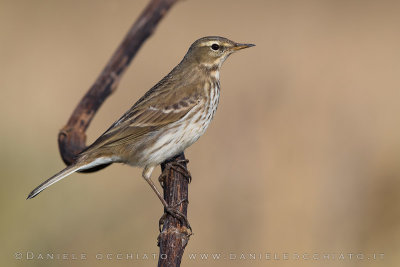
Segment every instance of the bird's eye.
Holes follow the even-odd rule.
[[[214,44],[213,43],[211,47],[213,50],[217,50],[221,47],[217,44],[215,43]]]

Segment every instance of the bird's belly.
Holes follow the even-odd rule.
[[[147,145],[141,154],[140,158],[144,161],[140,165],[146,166],[147,165],[154,165],[159,164],[172,157],[184,151],[188,147],[198,140],[204,133],[208,127],[214,115],[215,111],[210,114],[210,110],[207,108],[200,111],[193,110],[180,120],[168,126],[168,129],[164,128],[154,135],[154,137],[152,144]]]

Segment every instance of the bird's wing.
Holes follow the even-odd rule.
[[[202,101],[201,95],[197,94],[187,95],[189,94],[181,94],[180,97],[176,94],[168,99],[167,94],[163,98],[162,93],[156,94],[151,94],[141,99],[127,112],[90,146],[82,153],[87,153],[94,149],[104,147],[110,147],[133,143],[137,142],[142,137],[146,134],[155,131],[165,125],[178,121]],[[172,97],[175,101],[170,101]]]

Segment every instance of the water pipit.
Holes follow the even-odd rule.
[[[181,214],[176,209],[169,207],[151,179],[151,175],[155,167],[170,158],[181,153],[196,141],[204,134],[215,114],[219,102],[220,92],[220,83],[219,74],[221,66],[228,56],[237,51],[255,45],[237,43],[222,37],[213,36],[199,39],[192,44],[181,62],[167,75],[134,104],[131,108],[89,147],[78,155],[75,163],[67,167],[41,184],[29,194],[28,199],[33,198],[46,188],[73,173],[98,166],[114,163],[123,163],[144,168],[142,175],[160,199],[167,212],[182,219]]]

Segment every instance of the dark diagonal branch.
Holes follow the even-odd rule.
[[[125,70],[144,42],[153,32],[155,28],[170,8],[177,0],[152,0],[150,2],[130,29],[124,39],[111,58],[97,79],[82,99],[73,112],[66,126],[63,127],[58,136],[59,149],[64,162],[68,165],[74,162],[75,156],[86,148],[86,136],[85,132],[97,111],[108,96],[115,91],[122,76]]]
[[[74,162],[77,155],[86,148],[86,131],[90,123],[97,111],[108,96],[115,91],[122,76],[125,70],[144,42],[153,32],[155,28],[170,8],[178,0],[151,0],[150,2],[133,25],[97,79],[84,96],[73,112],[67,123],[59,133],[58,138],[59,147],[62,159],[68,165]],[[185,156],[182,154],[162,164],[162,168],[164,176],[164,197],[170,206],[176,206],[180,211],[186,215],[187,211],[188,197],[188,183]],[[167,214],[164,219],[163,230],[160,234],[159,238],[160,254],[159,266],[180,266],[181,259],[185,248],[189,239],[189,234],[186,226],[181,226],[179,221]],[[94,168],[88,171],[96,171],[107,166],[103,166],[99,168]],[[174,167],[181,165],[181,169]]]

